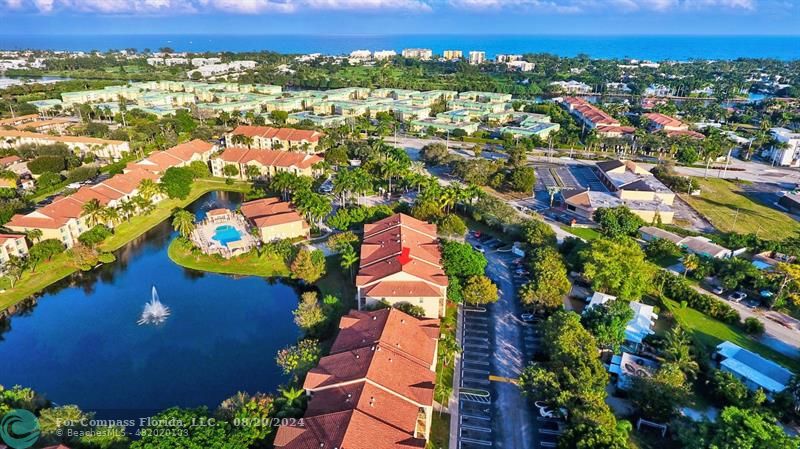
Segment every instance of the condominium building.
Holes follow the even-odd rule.
[[[375,51],[373,54],[373,59],[378,60],[383,60],[390,59],[396,56],[397,55],[396,51],[392,50],[378,50],[380,51]]]
[[[25,144],[41,145],[64,144],[72,150],[78,151],[83,154],[91,153],[98,157],[108,159],[117,160],[121,158],[130,151],[129,143],[125,141],[121,141],[79,136],[57,136],[26,131],[14,130],[0,129],[0,148],[17,148]]]
[[[27,257],[29,249],[24,235],[12,234],[0,234],[0,272],[4,271],[4,266],[11,256],[20,257]]]
[[[319,141],[323,133],[312,130],[305,130],[290,128],[276,128],[264,126],[251,126],[241,125],[225,135],[226,147],[245,147],[255,149],[300,150],[310,154],[316,152]],[[235,137],[243,135],[244,139]]]
[[[431,59],[433,53],[431,49],[415,48],[402,49],[402,56],[406,58],[414,59],[427,60]]]
[[[419,319],[395,309],[383,309],[374,311],[352,311],[341,319],[338,334],[328,355],[322,358],[306,377],[304,387],[310,399],[301,424],[283,425],[277,431],[273,445],[282,449],[336,448],[361,449],[377,449],[424,448],[430,436],[433,413],[433,403],[436,378],[435,372],[440,324],[438,319]]]
[[[449,60],[454,60],[463,58],[463,52],[460,50],[445,50],[443,53],[443,58]]]
[[[238,172],[235,176],[239,179],[250,179],[251,173],[247,167],[253,166],[259,178],[271,178],[276,172],[285,171],[300,175],[313,176],[315,172],[313,166],[324,159],[316,155],[299,152],[280,151],[263,149],[250,149],[238,147],[229,147],[217,157],[210,159],[213,176],[222,177],[226,176],[224,168],[231,165],[237,168]]]
[[[437,234],[437,226],[414,218],[404,214],[396,214],[381,220],[364,226],[364,236],[360,254],[360,264],[356,281],[358,306],[361,311],[382,303],[395,304],[407,303],[422,308],[426,317],[437,317],[444,316],[448,280],[441,266],[441,256]]]
[[[796,167],[800,166],[800,132],[795,132],[785,128],[772,128],[770,131],[774,140],[783,145],[777,146],[773,146],[763,154],[775,165]]]
[[[310,228],[305,220],[290,203],[281,201],[273,196],[242,203],[240,209],[242,214],[258,232],[262,242],[267,242],[284,239],[290,239],[309,236]]]
[[[484,51],[470,51],[469,54],[469,63],[474,65],[478,65],[483,63],[484,61],[485,63],[486,56]]]

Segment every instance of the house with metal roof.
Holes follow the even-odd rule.
[[[751,390],[763,389],[768,395],[779,393],[785,389],[793,376],[792,372],[780,365],[733,343],[726,341],[717,346],[716,357],[719,363],[720,370],[731,373],[745,384]]]

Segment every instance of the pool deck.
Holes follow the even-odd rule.
[[[191,236],[192,242],[206,254],[218,254],[225,258],[231,258],[248,252],[260,244],[258,239],[251,235],[249,231],[249,225],[243,217],[234,211],[228,211],[228,213],[223,213],[209,214],[201,221],[197,225]],[[217,230],[220,226],[230,226],[236,229],[241,237],[241,240],[225,243],[218,241],[213,238]]]

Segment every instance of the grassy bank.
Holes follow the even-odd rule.
[[[265,277],[286,276],[290,273],[289,268],[284,260],[279,256],[265,253],[260,256],[253,252],[229,259],[225,259],[220,256],[203,254],[199,251],[194,251],[192,244],[182,239],[176,238],[171,243],[168,249],[168,256],[176,264],[186,268],[202,271],[218,273]]]
[[[116,250],[143,234],[170,216],[173,209],[185,207],[210,191],[228,191],[245,192],[249,190],[249,184],[244,183],[226,184],[224,180],[212,179],[196,180],[189,195],[186,199],[169,199],[159,202],[151,214],[133,217],[129,222],[122,223],[116,227],[114,235],[98,246],[99,250],[108,252]],[[9,288],[0,293],[0,312],[5,309],[42,290],[48,286],[78,271],[78,267],[67,253],[63,253],[55,257],[51,261],[39,264],[34,272],[26,271],[13,288]],[[8,280],[3,278],[3,285],[8,285]]]
[[[697,342],[702,345],[708,352],[713,352],[718,344],[724,341],[729,341],[744,348],[770,359],[796,372],[800,372],[800,361],[786,356],[749,337],[739,328],[718,321],[696,310],[687,307],[682,309],[677,302],[665,298],[664,303],[676,318],[686,329],[691,331]]]
[[[741,187],[734,182],[722,179],[697,179],[702,191],[701,196],[681,195],[689,204],[704,216],[718,229],[723,232],[734,232],[743,234],[752,233],[757,233],[759,237],[772,240],[780,240],[793,235],[800,230],[800,224],[789,216],[779,211],[752,200],[743,194]]]

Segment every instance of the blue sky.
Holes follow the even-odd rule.
[[[800,0],[0,0],[0,34],[89,34],[96,33],[119,34],[338,34],[588,34],[652,34],[795,35],[800,33]]]

